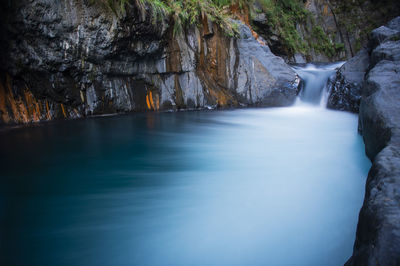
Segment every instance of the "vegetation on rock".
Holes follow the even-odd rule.
[[[341,43],[334,43],[324,30],[318,23],[311,12],[306,9],[304,1],[300,0],[258,0],[254,3],[258,4],[258,8],[254,9],[254,17],[261,13],[266,15],[266,22],[269,29],[266,34],[272,34],[277,36],[282,45],[280,53],[287,56],[292,56],[297,53],[308,55],[312,53],[328,55],[328,57],[332,57],[344,49],[344,45]],[[304,27],[305,34],[302,36],[297,26],[301,25]],[[259,29],[256,24],[256,29]]]
[[[243,5],[250,1],[240,0],[169,0],[91,0],[92,3],[97,2],[106,6],[117,14],[120,14],[124,12],[127,5],[134,4],[141,9],[142,14],[146,14],[149,10],[153,18],[153,22],[155,23],[168,17],[172,18],[174,27],[174,33],[181,31],[183,27],[198,24],[200,23],[201,19],[205,17],[220,26],[228,36],[235,36],[238,32],[237,25],[232,20],[226,7],[228,7],[233,4]]]
[[[100,3],[110,9],[117,14],[123,14],[127,6],[133,4],[139,8],[144,16],[150,11],[154,24],[166,18],[170,18],[174,29],[174,34],[183,30],[184,27],[199,24],[204,17],[220,26],[228,36],[234,36],[238,33],[236,24],[232,20],[235,16],[230,11],[230,7],[234,5],[242,9],[250,10],[253,17],[260,13],[265,13],[268,27],[276,32],[285,49],[284,53],[287,55],[293,55],[299,52],[306,55],[312,52],[322,53],[332,57],[338,52],[343,50],[343,44],[334,44],[322,28],[318,25],[310,12],[306,10],[303,0],[192,0],[89,0],[93,3]],[[307,37],[303,38],[296,27],[298,24],[309,25],[306,29],[307,33]]]
[[[398,0],[386,0],[382,1],[364,0],[355,0],[351,1],[345,0],[330,0],[331,6],[336,15],[337,19],[338,27],[342,29],[344,37],[348,42],[352,44],[350,47],[353,56],[366,44],[370,37],[369,34],[372,30],[386,23],[400,14],[400,6]]]

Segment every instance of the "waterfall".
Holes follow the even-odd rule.
[[[344,64],[344,62],[336,62],[338,63],[324,64],[311,64],[299,65],[293,66],[293,68],[302,80],[301,90],[296,105],[303,105],[305,104],[326,107],[328,95],[327,87],[328,81],[331,76],[335,74],[336,70]]]

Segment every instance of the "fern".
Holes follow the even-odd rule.
[[[227,35],[232,36],[236,35],[238,32],[237,25],[231,21],[230,16],[224,13],[224,7],[236,4],[250,3],[252,1],[238,0],[156,0],[90,0],[91,3],[97,2],[105,5],[117,15],[125,13],[127,5],[134,3],[140,11],[143,20],[144,20],[149,11],[152,18],[152,23],[156,24],[164,19],[168,16],[171,16],[174,24],[173,29],[174,34],[176,34],[184,29],[185,27],[197,24],[201,21],[200,19],[204,16],[219,25]]]

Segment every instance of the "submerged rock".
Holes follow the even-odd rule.
[[[1,32],[3,49],[0,58],[0,94],[4,96],[0,104],[0,123],[16,123],[65,118],[74,118],[98,114],[135,111],[203,108],[208,106],[221,107],[256,105],[265,106],[285,106],[293,103],[297,94],[299,79],[291,68],[270,52],[269,48],[256,40],[247,26],[238,21],[240,33],[239,39],[226,36],[220,28],[205,17],[201,27],[186,28],[179,32],[173,31],[168,17],[161,19],[152,14],[151,8],[127,5],[125,12],[114,12],[98,3],[77,2],[71,0],[59,2],[38,0],[11,2],[3,11]]]

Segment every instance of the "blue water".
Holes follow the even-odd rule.
[[[1,197],[0,202],[1,233],[0,238],[0,265],[306,265],[341,265],[351,256],[359,210],[362,204],[365,182],[370,163],[365,157],[362,139],[357,133],[357,116],[350,113],[331,111],[318,107],[298,106],[283,108],[141,114],[48,123],[33,127],[0,132]]]

